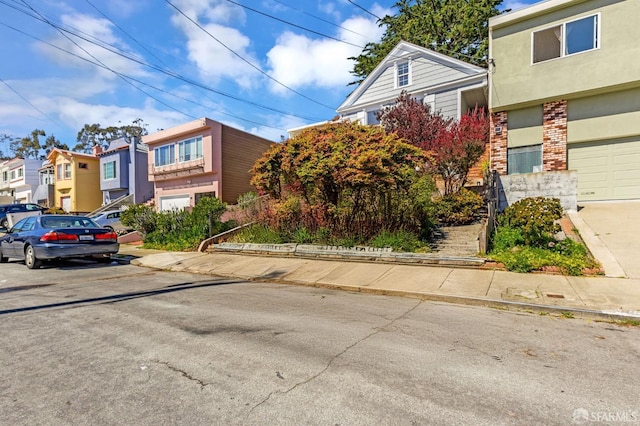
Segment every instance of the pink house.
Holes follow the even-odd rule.
[[[160,210],[180,209],[194,206],[201,197],[214,196],[229,204],[236,203],[238,196],[247,192],[256,190],[250,184],[252,166],[274,142],[259,137],[233,128],[207,118],[203,118],[142,137],[142,141],[149,146],[148,164],[149,180],[153,182],[156,208]]]

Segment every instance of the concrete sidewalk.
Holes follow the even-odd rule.
[[[612,319],[640,319],[640,279],[632,279],[597,277],[577,277],[543,274],[522,274],[498,270],[469,269],[465,268],[375,263],[339,260],[321,260],[301,258],[222,253],[168,252],[141,249],[132,245],[122,244],[120,254],[131,258],[133,264],[151,268],[237,278],[248,280],[275,282],[418,298],[430,300],[542,312],[559,312],[576,317],[606,317]]]

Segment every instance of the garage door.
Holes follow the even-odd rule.
[[[603,141],[575,144],[569,144],[568,149],[568,168],[578,171],[578,201],[640,199],[640,140],[630,140],[626,139],[622,141]]]
[[[164,211],[167,210],[173,210],[175,209],[180,210],[186,207],[190,206],[190,199],[188,194],[184,195],[170,196],[160,197],[160,210]]]

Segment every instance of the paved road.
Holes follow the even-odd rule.
[[[149,270],[130,265],[71,263],[29,272],[22,263],[0,264],[0,417],[2,424],[342,424],[571,424],[573,414],[586,415],[589,419],[622,418],[640,421],[639,383],[640,371],[640,329],[608,324],[364,294],[283,285],[255,283]]]

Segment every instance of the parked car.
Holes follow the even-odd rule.
[[[18,203],[14,204],[10,204],[0,205],[0,227],[7,229],[8,225],[8,221],[7,214],[38,211],[42,213],[49,208],[41,206],[40,205],[31,203]]]
[[[23,259],[29,269],[39,268],[43,260],[49,260],[67,258],[93,258],[99,261],[110,261],[110,257],[118,252],[119,246],[116,233],[110,228],[102,227],[88,217],[67,215],[39,215],[24,218],[16,223],[4,236],[0,237],[0,262],[5,263],[11,258]]]
[[[110,226],[117,230],[120,229],[125,229],[120,221],[120,217],[123,211],[124,210],[113,210],[109,211],[105,211],[101,213],[89,217],[93,220],[98,224],[102,226]]]

